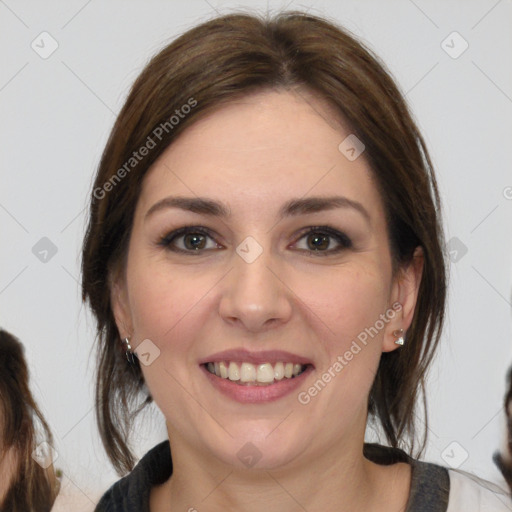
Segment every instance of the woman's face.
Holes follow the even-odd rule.
[[[131,336],[131,344],[138,352],[142,370],[153,399],[165,415],[173,452],[181,447],[239,467],[283,468],[352,446],[360,450],[366,422],[367,399],[382,352],[396,349],[394,329],[407,329],[412,318],[421,269],[415,265],[394,278],[383,205],[366,160],[351,149],[349,133],[335,126],[325,106],[308,93],[267,91],[234,102],[192,125],[164,152],[145,177],[135,214],[125,273],[111,293],[120,336]]]

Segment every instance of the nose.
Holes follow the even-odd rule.
[[[234,267],[221,282],[223,287],[219,308],[220,315],[227,322],[251,332],[259,332],[276,327],[287,322],[290,318],[292,313],[292,305],[291,300],[293,293],[280,275],[279,267],[272,258],[268,251],[264,251],[256,260],[249,263],[237,254],[233,255],[233,263]]]

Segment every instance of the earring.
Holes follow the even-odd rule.
[[[403,346],[405,341],[404,340],[403,333],[404,333],[403,329],[400,329],[393,331],[393,337],[394,335],[397,339],[395,340],[395,344],[402,346]]]
[[[127,337],[121,342],[123,343],[125,352],[128,362],[133,364],[134,362],[134,356],[131,345],[130,346],[130,341],[128,337]]]

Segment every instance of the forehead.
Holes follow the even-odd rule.
[[[236,100],[205,116],[185,130],[175,142],[165,150],[146,175],[139,203],[140,209],[147,210],[152,204],[168,195],[182,194],[212,197],[226,202],[235,208],[265,211],[277,211],[283,203],[291,198],[337,194],[361,202],[376,215],[382,214],[382,204],[369,167],[363,155],[351,161],[339,147],[350,133],[336,118],[327,105],[316,97],[303,91],[265,91]]]

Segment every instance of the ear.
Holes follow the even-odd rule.
[[[399,270],[392,286],[391,300],[392,308],[396,313],[386,326],[382,348],[383,352],[389,352],[401,347],[395,343],[397,337],[393,332],[402,329],[404,337],[412,322],[418,297],[419,289],[423,272],[424,262],[424,256],[423,249],[418,246],[415,250],[411,261],[408,266]]]
[[[115,272],[110,279],[110,296],[111,306],[119,334],[120,338],[130,337],[133,332],[133,325],[131,317],[131,311],[129,303],[126,282],[122,272]]]

